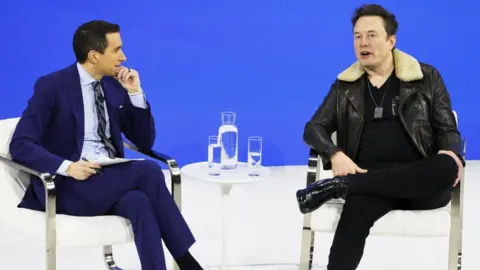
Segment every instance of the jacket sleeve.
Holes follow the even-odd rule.
[[[325,170],[331,169],[331,165],[330,160],[334,153],[341,150],[333,142],[331,138],[332,134],[337,130],[337,94],[336,83],[333,83],[328,94],[325,98],[323,102],[316,111],[311,119],[306,125],[304,131],[303,139],[306,144],[318,152],[321,158]]]
[[[125,109],[125,113],[122,118],[121,125],[121,129],[127,139],[137,146],[139,148],[143,150],[150,150],[153,146],[156,136],[156,132],[154,120],[151,110],[150,104],[146,101],[146,108],[141,108],[133,105],[131,100],[129,96],[125,92],[126,96]]]
[[[462,156],[461,142],[456,119],[452,109],[450,96],[442,78],[439,72],[435,69],[433,69],[432,76],[433,95],[432,124],[436,137],[436,143],[438,147],[438,150],[449,150],[454,152],[460,159],[464,167],[465,166],[465,162]]]
[[[35,84],[34,88],[34,92],[28,103],[27,107],[24,111],[19,121],[13,134],[9,149],[13,160],[36,171],[42,172],[47,172],[54,175],[65,159],[51,153],[45,149],[40,145],[40,141],[54,114],[55,95],[53,90],[45,77],[40,77]]]

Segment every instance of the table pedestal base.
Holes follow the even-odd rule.
[[[227,220],[228,216],[228,212],[229,196],[232,189],[232,185],[222,185],[221,187],[222,199],[222,250],[221,265],[220,269],[223,270],[227,270],[228,267],[227,262],[227,243],[228,225]]]

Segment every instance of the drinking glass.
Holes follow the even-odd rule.
[[[250,136],[252,137],[248,137],[248,175],[251,176],[259,176],[261,171],[262,153],[262,145],[263,141],[261,137],[257,136]]]
[[[208,174],[212,176],[216,176],[220,175],[221,150],[221,146],[219,143],[218,136],[214,135],[216,136],[209,136],[208,139]]]
[[[461,138],[460,141],[460,153],[465,159],[466,157],[466,140],[465,138]]]

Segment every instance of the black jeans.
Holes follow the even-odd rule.
[[[375,222],[390,211],[395,209],[408,210],[425,210],[443,207],[449,203],[451,190],[458,173],[458,168],[454,159],[448,155],[440,154],[398,168],[378,170],[364,174],[350,175],[349,180],[348,193],[332,244],[329,257],[328,270],[352,270],[356,269],[363,255],[365,242],[371,228]]]

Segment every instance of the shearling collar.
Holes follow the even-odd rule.
[[[395,74],[401,81],[408,82],[419,80],[423,78],[423,74],[419,62],[413,57],[397,49],[394,49],[393,54],[395,66]],[[338,80],[349,82],[353,82],[360,78],[365,72],[364,68],[360,65],[359,61],[357,61],[337,76]]]

